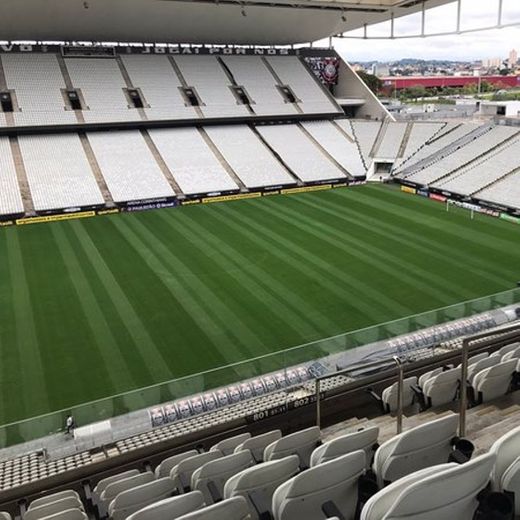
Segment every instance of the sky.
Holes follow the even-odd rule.
[[[517,26],[495,30],[483,31],[466,34],[438,37],[376,40],[334,39],[334,48],[348,61],[388,61],[404,58],[444,59],[470,61],[496,57],[507,58],[511,49],[515,48],[520,52],[520,0],[503,0],[503,24],[518,22]],[[461,30],[497,25],[498,0],[463,0]],[[449,4],[426,12],[426,33],[432,33],[456,30],[456,4]],[[421,15],[417,14],[395,20],[395,34],[416,34],[420,32],[421,24]],[[389,22],[368,28],[371,35],[388,35],[390,30]]]

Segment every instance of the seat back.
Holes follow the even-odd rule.
[[[515,351],[519,346],[520,348],[520,342],[516,342],[505,346],[501,348],[500,349],[495,355],[502,357],[512,351]]]
[[[120,480],[140,474],[138,469],[132,469],[100,480],[93,490],[92,493],[92,499],[93,503],[97,505],[98,502],[101,495],[108,485]]]
[[[311,467],[330,461],[340,456],[360,450],[365,452],[368,469],[371,464],[373,455],[373,449],[377,442],[379,431],[379,427],[372,427],[343,435],[325,443],[314,450],[311,456]]]
[[[512,359],[483,370],[475,375],[472,386],[477,395],[481,396],[483,403],[506,394],[511,384],[512,375],[515,372],[518,361],[517,359]]]
[[[252,518],[249,511],[249,507],[247,502],[242,496],[237,496],[232,498],[231,498],[178,518],[177,520],[217,520],[221,519],[230,520],[249,520]]]
[[[56,513],[52,515],[45,517],[45,520],[88,520],[88,518],[84,511],[79,509],[75,508]]]
[[[501,482],[504,474],[509,467],[520,455],[520,426],[510,431],[497,440],[490,449],[490,453],[494,453],[496,457],[496,461],[494,469],[492,473],[492,486],[493,490],[498,492],[502,491],[501,486]]]
[[[224,486],[229,478],[254,464],[250,451],[241,451],[236,453],[208,462],[201,467],[195,470],[191,479],[191,489],[201,491],[204,497],[205,504],[209,505],[223,498]]]
[[[12,520],[10,513],[2,511],[0,511],[0,520]]]
[[[106,486],[100,497],[98,504],[98,511],[101,518],[108,514],[108,508],[110,503],[115,499],[117,495],[125,491],[150,482],[154,481],[154,474],[151,472],[144,472],[133,476],[118,480]]]
[[[112,520],[125,520],[131,514],[150,504],[154,503],[171,496],[175,489],[174,485],[171,479],[168,477],[156,480],[147,483],[119,493],[109,505],[109,514]]]
[[[426,381],[439,374],[444,371],[442,367],[439,367],[435,369],[427,372],[421,375],[418,380],[418,383],[421,388],[424,388]]]
[[[28,508],[29,509],[36,507],[65,498],[73,497],[80,501],[79,495],[76,491],[72,490],[65,490],[60,492],[59,492],[36,499],[31,502]]]
[[[458,414],[451,414],[439,419],[423,424],[397,435],[381,445],[376,452],[373,465],[380,487],[387,482],[392,482],[406,475],[427,467],[447,462],[450,454],[453,449],[452,440],[457,434],[459,418]]]
[[[251,438],[251,434],[247,432],[247,433],[240,434],[223,440],[214,445],[210,449],[210,451],[219,451],[225,456],[232,454],[235,450],[235,448],[243,443],[247,440]]]
[[[382,391],[382,400],[385,405],[386,410],[389,412],[393,412],[397,410],[398,406],[398,382],[396,382]],[[418,380],[415,376],[413,377],[405,378],[403,382],[403,406],[407,407],[411,405],[415,395],[411,387],[418,385]]]
[[[262,463],[247,469],[230,478],[226,483],[224,489],[224,495],[225,499],[237,496],[242,496],[247,500],[251,516],[253,520],[259,520],[261,514],[268,513],[272,513],[272,497],[277,487],[295,475],[299,470],[299,458],[295,454],[282,459]]]
[[[472,520],[478,505],[477,496],[488,484],[495,459],[494,454],[486,454],[461,465],[453,463],[440,465],[427,468],[396,481],[373,496],[365,505],[361,514],[361,520],[437,520],[441,519]]]
[[[259,462],[263,461],[263,455],[266,447],[282,437],[282,434],[280,430],[274,430],[269,432],[259,435],[252,437],[236,447],[235,452],[246,450],[250,451],[255,461]]]
[[[501,485],[502,490],[506,492],[513,493],[515,498],[515,517],[520,516],[520,455],[507,469],[502,476]]]
[[[198,491],[193,491],[188,493],[164,499],[153,503],[145,507],[130,515],[126,520],[161,520],[165,519],[172,520],[189,513],[200,509],[204,507],[204,496]]]
[[[319,445],[321,434],[319,427],[314,426],[283,437],[266,447],[264,454],[264,460],[269,461],[284,458],[290,455],[298,455],[300,462],[300,468],[309,468],[311,455],[315,448]]]
[[[356,510],[358,498],[358,481],[360,476],[365,473],[366,459],[364,451],[357,451],[339,457],[314,467],[297,475],[277,488],[273,496],[273,515],[275,520],[315,520],[323,517],[322,506],[328,502],[332,502],[345,519],[353,519]]]
[[[162,461],[155,469],[155,478],[162,478],[170,476],[171,470],[184,459],[200,454],[197,450],[193,449],[167,458]]]
[[[460,374],[460,370],[455,368],[441,372],[426,381],[423,387],[423,393],[428,399],[432,406],[437,406],[451,402],[455,399],[459,383]]]
[[[191,480],[194,471],[209,462],[223,457],[220,451],[213,451],[202,453],[187,458],[181,461],[174,467],[172,469],[170,473],[170,477],[174,483],[176,490],[180,493],[182,493],[190,490]]]
[[[520,357],[520,346],[517,347],[517,348],[508,352],[502,356],[501,361],[506,361],[512,359],[517,359],[517,361]]]
[[[497,365],[502,360],[497,356],[490,356],[477,362],[472,365],[468,366],[468,375],[467,379],[470,384],[472,384],[475,376],[481,371],[487,368]]]
[[[26,512],[24,516],[24,520],[38,520],[54,514],[72,509],[78,509],[82,511],[84,510],[83,505],[76,497],[70,496],[44,504],[37,507],[32,507],[28,510]]]

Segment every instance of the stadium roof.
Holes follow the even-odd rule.
[[[449,3],[454,0],[219,0],[1,0],[0,5],[0,33],[4,40],[145,42],[180,43],[250,44],[267,45],[301,43],[313,41],[333,35],[420,11],[424,3],[426,9]]]

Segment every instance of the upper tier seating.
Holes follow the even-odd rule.
[[[20,136],[18,139],[32,198],[36,211],[52,210],[99,205],[103,205],[105,201],[99,189],[79,138],[77,134],[56,134],[54,135],[38,135]]]
[[[140,472],[136,469],[133,469],[107,477],[99,481],[92,491],[92,501],[95,506],[99,505],[100,498],[107,486],[115,482],[131,477],[138,475]],[[156,474],[157,478],[160,476]]]
[[[257,130],[275,152],[280,156],[282,160],[291,170],[296,175],[304,182],[321,181],[336,179],[346,179],[345,175],[333,162],[329,160],[315,144],[309,139],[298,125],[292,124],[285,125],[259,126]]]
[[[214,56],[175,56],[174,60],[177,65],[182,76],[189,87],[194,87],[202,103],[200,109],[205,117],[222,117],[245,116],[250,115],[250,113],[245,105],[241,105],[235,97],[231,89],[232,85],[232,81],[228,77],[218,58]]]
[[[71,109],[67,110],[64,92],[66,85],[58,63],[57,57],[53,54],[40,54],[12,53],[1,55],[0,59],[4,71],[7,88],[15,92],[18,111],[14,111],[14,120],[17,125],[73,124],[77,122],[75,114]]]
[[[203,495],[198,491],[191,492],[163,499],[153,503],[133,513],[126,520],[161,520],[165,519],[172,520],[180,517],[197,510],[203,508],[205,504]]]
[[[342,111],[325,92],[322,86],[307,67],[302,62],[298,57],[294,56],[280,57],[282,56],[269,56],[265,58],[276,75],[284,85],[289,85],[296,96],[298,106],[302,112],[307,114],[314,113],[338,113]]]
[[[220,519],[229,520],[251,520],[252,516],[250,514],[249,507],[246,500],[242,496],[237,496],[223,501],[217,504],[211,505],[202,509],[178,518],[178,520],[216,520]]]
[[[296,114],[297,110],[294,105],[286,101],[283,97],[278,87],[276,80],[267,67],[264,61],[261,57],[249,56],[222,56],[222,60],[228,68],[233,76],[237,85],[244,87],[251,100],[251,107],[256,115],[265,115]]]
[[[252,437],[236,447],[235,452],[246,450],[250,451],[254,459],[257,463],[263,461],[263,456],[265,448],[282,437],[282,434],[280,430],[275,430]]]
[[[221,452],[215,450],[212,451],[201,453],[186,458],[180,461],[177,465],[173,467],[170,473],[170,477],[173,481],[177,492],[182,493],[191,490],[191,480],[195,471],[207,463],[222,458],[223,456]]]
[[[200,454],[197,450],[193,449],[167,458],[162,461],[155,469],[155,474],[156,478],[160,478],[169,476],[173,468],[183,460],[188,458]]]
[[[476,374],[473,379],[472,385],[477,401],[481,403],[494,399],[507,393],[511,384],[513,374],[517,369],[518,359],[511,359],[485,369]]]
[[[204,128],[207,134],[226,161],[247,188],[253,188],[295,184],[295,180],[276,159],[272,153],[252,130],[246,125],[234,125],[232,126],[213,126]]]
[[[433,465],[448,462],[448,458],[453,449],[453,440],[457,434],[459,415],[452,414],[416,427],[397,435],[379,447],[375,454],[374,461],[374,471],[377,477],[379,486],[383,487],[386,483],[393,482],[410,473]]]
[[[383,390],[381,397],[386,412],[395,412],[398,407],[398,382],[396,382]],[[414,394],[412,387],[418,385],[418,379],[415,377],[405,378],[403,382],[403,407],[408,407],[414,402]]]
[[[273,515],[275,520],[315,520],[323,517],[324,509],[328,507],[333,511],[339,511],[345,520],[353,520],[358,500],[358,480],[364,474],[366,463],[364,451],[355,451],[314,467],[295,476],[278,487],[273,496]]]
[[[17,177],[16,170],[11,150],[9,138],[5,137],[0,137],[0,215],[6,215],[24,213],[24,208]]]
[[[485,454],[461,465],[453,463],[443,464],[427,468],[411,474],[394,482],[377,493],[367,502],[361,513],[361,520],[435,520],[443,519],[464,520],[473,520],[475,512],[478,506],[477,495],[487,486],[496,457],[492,454]]]
[[[72,490],[66,490],[59,492],[50,494],[34,500],[29,504],[28,510],[29,510],[49,504],[56,502],[56,501],[68,498],[72,498],[78,502],[80,502],[80,496],[76,491]]]
[[[24,515],[24,520],[41,520],[46,517],[60,512],[78,508],[80,511],[84,511],[82,503],[78,498],[70,496],[70,497],[63,498],[35,507],[30,507]]]
[[[264,453],[264,461],[270,461],[284,458],[290,455],[298,455],[300,462],[300,468],[304,469],[309,467],[312,453],[316,447],[321,444],[321,435],[319,427],[315,426],[285,436],[275,441],[266,447]]]
[[[170,60],[167,56],[153,55],[126,55],[121,58],[133,86],[139,88],[143,98],[143,102],[145,106],[144,111],[148,119],[152,120],[169,119],[195,119],[199,117],[194,107],[188,106],[180,91],[182,84],[177,75]]]
[[[139,131],[132,130],[117,132],[92,132],[88,134],[88,139],[91,145],[100,168],[114,201],[120,202],[168,197],[173,197],[175,194]]]
[[[88,520],[88,517],[85,512],[79,509],[71,509],[63,511],[45,517],[45,520]]]
[[[262,463],[247,469],[230,478],[226,483],[224,490],[225,498],[231,498],[237,496],[243,496],[248,502],[251,516],[253,520],[260,520],[267,513],[272,513],[272,498],[275,491],[280,485],[299,472],[299,459],[295,454],[279,460]]]
[[[173,129],[164,129],[150,130],[149,133],[154,143],[174,177],[182,192],[186,194],[202,194],[217,192],[238,190],[238,186],[226,171],[205,141],[198,129],[194,128],[177,128]]]
[[[459,386],[460,374],[460,370],[456,369],[442,371],[425,380],[421,388],[425,399],[426,406],[437,406],[448,403],[454,400],[456,397]]]
[[[82,112],[86,122],[94,123],[120,121],[137,121],[141,120],[140,114],[136,108],[130,108],[129,101],[126,97],[124,89],[128,88],[115,58],[66,58],[65,63],[72,82],[73,87],[80,90],[86,106]]]
[[[222,440],[211,447],[209,451],[217,451],[221,452],[225,456],[230,455],[235,452],[235,449],[246,441],[251,438],[251,434],[248,432],[236,435]]]
[[[377,447],[377,442],[379,431],[379,427],[371,427],[342,435],[331,440],[314,449],[311,455],[310,465],[313,467],[329,461],[341,456],[360,450],[364,452],[367,465],[367,469],[371,466],[375,448]]]
[[[318,121],[314,122],[303,122],[302,126],[352,177],[366,177],[366,171],[359,152],[356,142],[349,140],[333,122],[329,121]]]

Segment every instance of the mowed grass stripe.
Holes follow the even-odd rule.
[[[333,210],[313,204],[304,197],[298,198],[298,204],[312,207],[318,217],[321,212],[335,219],[329,224],[336,229],[328,234],[327,241],[334,247],[346,249],[347,245],[361,254],[365,261],[377,268],[383,269],[388,276],[397,277],[403,282],[408,284],[414,292],[420,291],[424,294],[428,294],[439,307],[447,304],[454,299],[460,300],[469,298],[473,293],[452,283],[449,279],[432,269],[426,269],[420,266],[427,265],[430,258],[426,253],[420,262],[415,263],[405,260],[399,251],[407,250],[417,255],[417,249],[411,240],[397,240],[392,229],[387,233],[382,233],[378,231],[376,222],[371,226],[363,225],[361,219],[357,220],[347,218],[343,216],[342,210]],[[365,237],[371,237],[371,242],[378,245],[371,245]],[[348,225],[348,233],[345,233],[345,221]],[[308,224],[313,226],[313,220]]]
[[[13,342],[19,350],[20,363],[18,368],[19,380],[17,392],[7,392],[6,397],[11,400],[14,406],[20,407],[20,414],[26,415],[34,414],[37,409],[43,411],[51,409],[51,403],[48,398],[48,387],[45,380],[45,375],[32,305],[32,297],[27,279],[26,266],[20,243],[20,236],[15,228],[6,230],[6,242],[7,264],[11,273],[11,299],[14,317],[14,331]]]
[[[121,219],[116,219],[115,224],[143,257],[150,269],[158,274],[166,272],[170,273],[167,277],[163,277],[163,282],[170,293],[184,309],[186,317],[192,322],[189,328],[196,332],[198,337],[191,340],[201,342],[205,345],[205,359],[193,359],[193,353],[190,338],[182,336],[182,331],[186,329],[185,325],[182,329],[173,328],[170,335],[172,354],[172,358],[176,358],[182,372],[189,371],[197,371],[197,361],[204,367],[223,365],[229,363],[229,353],[225,348],[237,343],[237,338],[249,339],[255,342],[254,346],[258,347],[258,341],[249,330],[233,320],[234,316],[224,306],[220,298],[216,295],[198,279],[185,263],[165,245],[159,237],[154,234],[157,229],[159,216],[153,220],[153,226],[146,226],[141,222],[132,222],[131,226]],[[249,350],[245,346],[243,351],[233,352],[243,358],[249,357]],[[183,367],[183,362],[188,365]],[[169,238],[168,234],[163,235]]]
[[[135,388],[136,382],[132,377],[130,368],[121,350],[104,313],[104,309],[99,302],[83,269],[82,264],[70,242],[64,230],[64,226],[50,226],[57,246],[67,266],[71,282],[75,289],[86,323],[90,330],[89,338],[89,355],[95,349],[102,360],[101,375],[106,381],[113,393],[117,393],[126,388]]]
[[[84,253],[105,285],[115,306],[120,314],[141,355],[142,364],[148,368],[149,372],[160,380],[167,380],[171,374],[163,356],[158,349],[141,318],[126,295],[124,290],[113,274],[91,238],[85,228],[85,223],[81,221],[72,221],[70,225],[80,241]],[[121,254],[121,250],[114,250],[114,254]]]
[[[378,292],[350,273],[345,264],[339,267],[298,244],[296,238],[302,239],[302,234],[297,238],[294,228],[280,228],[279,219],[274,219],[268,224],[265,218],[261,221],[267,225],[257,224],[261,220],[248,217],[243,209],[238,210],[230,204],[226,207],[222,206],[221,211],[236,219],[238,230],[248,235],[252,239],[256,241],[258,236],[268,237],[272,242],[270,247],[274,246],[273,254],[288,256],[293,268],[299,267],[306,278],[315,279],[317,283],[316,290],[328,290],[337,298],[339,297],[349,309],[351,316],[355,317],[355,322],[366,320],[370,323],[370,316],[376,316],[386,319],[388,310],[388,305],[382,302]],[[313,241],[313,237],[305,237],[303,241],[308,244]],[[258,216],[255,206],[249,202],[254,213]],[[402,312],[407,313],[408,309],[400,306]]]
[[[201,251],[207,250],[209,244],[216,253],[213,258],[222,268],[231,267],[230,271],[240,284],[246,287],[253,300],[257,301],[271,312],[275,320],[283,319],[287,328],[292,330],[297,334],[303,334],[306,338],[321,337],[324,331],[321,324],[314,324],[312,318],[306,319],[305,310],[308,306],[303,299],[295,298],[285,285],[281,285],[270,276],[269,272],[258,267],[253,260],[244,256],[236,249],[230,246],[228,242],[220,239],[210,233],[203,239],[204,233],[204,228],[188,216],[187,211],[178,219],[169,221],[170,225],[175,225],[179,232],[197,244]]]
[[[381,212],[367,211],[363,204],[351,197],[346,197],[348,190],[335,190],[334,197],[329,200],[323,200],[319,203],[306,200],[306,203],[311,204],[315,207],[329,208],[341,215],[341,219],[346,221],[356,223],[368,231],[384,236],[389,233],[402,245],[426,255],[445,265],[449,264],[453,268],[459,269],[464,265],[466,270],[470,270],[473,274],[487,279],[491,282],[500,285],[507,285],[508,278],[488,269],[490,264],[476,256],[465,255],[459,251],[458,247],[448,246],[439,240],[426,237],[420,234],[409,230],[417,222],[409,223],[409,227],[387,223],[389,216],[387,212]]]

